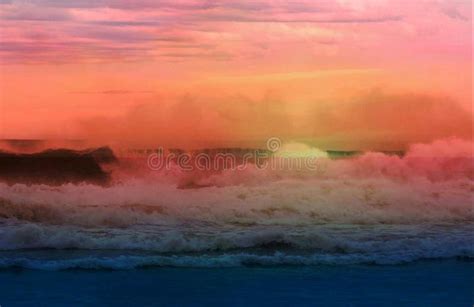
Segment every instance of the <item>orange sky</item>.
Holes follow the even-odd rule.
[[[80,138],[98,143],[121,144],[128,146],[168,146],[191,147],[218,146],[259,146],[267,137],[276,136],[288,141],[300,141],[324,148],[357,149],[397,149],[411,143],[452,136],[472,138],[472,6],[469,0],[403,0],[243,1],[79,0],[75,1],[43,0],[16,1],[0,0],[0,138]]]

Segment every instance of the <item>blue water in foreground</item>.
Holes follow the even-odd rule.
[[[47,271],[20,269],[5,269],[0,271],[0,303],[1,307],[20,306],[278,306],[463,306],[472,306],[474,302],[474,262],[467,260],[432,260],[400,265],[349,265],[325,266],[210,268],[153,268],[121,271],[103,270],[81,270]]]

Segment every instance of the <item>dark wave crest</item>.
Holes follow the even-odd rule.
[[[110,174],[103,169],[101,164],[108,163],[114,163],[118,161],[111,149],[107,147],[101,147],[99,148],[82,150],[58,149],[50,149],[36,153],[16,153],[0,151],[0,180],[12,185],[14,183],[61,185],[67,183],[80,183],[82,182],[101,185],[106,185],[110,179]]]

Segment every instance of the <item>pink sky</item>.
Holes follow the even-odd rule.
[[[389,1],[383,0],[298,1],[122,1],[0,0],[0,138],[81,138],[113,143],[121,142],[132,145],[159,144],[178,146],[209,146],[253,144],[275,135],[290,140],[304,140],[321,147],[354,148],[397,148],[415,142],[450,136],[470,138],[472,133],[472,1],[454,0]]]

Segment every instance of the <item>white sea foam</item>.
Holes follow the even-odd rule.
[[[207,188],[181,190],[176,187],[177,177],[196,176],[184,173],[141,173],[134,176],[117,172],[114,184],[108,187],[69,184],[57,187],[42,185],[8,185],[0,183],[0,249],[3,253],[27,249],[66,249],[140,251],[153,252],[155,255],[145,255],[102,258],[97,257],[51,260],[43,260],[0,255],[0,267],[16,266],[38,268],[130,268],[150,265],[179,266],[228,266],[252,264],[302,264],[335,263],[396,263],[418,259],[461,256],[473,257],[474,199],[474,167],[472,155],[472,143],[454,140],[428,145],[415,146],[403,158],[376,153],[368,153],[356,158],[336,161],[322,158],[324,172],[263,170],[253,167],[247,169],[191,178]]]
[[[57,259],[49,259],[29,257],[0,257],[0,269],[17,267],[22,268],[44,270],[89,269],[101,269],[124,270],[151,267],[219,267],[262,266],[305,265],[337,265],[360,264],[372,264],[391,265],[407,263],[423,259],[438,259],[460,257],[473,260],[474,254],[472,249],[468,251],[458,248],[440,251],[433,250],[422,252],[418,251],[410,253],[397,252],[381,254],[290,254],[283,252],[276,252],[265,255],[245,252],[214,255],[210,254],[192,255],[138,255],[102,256],[68,257]]]

